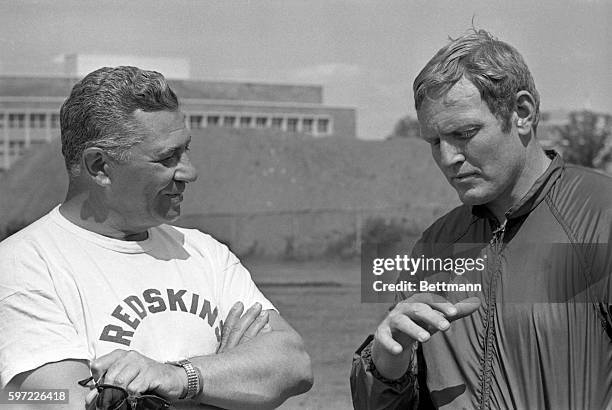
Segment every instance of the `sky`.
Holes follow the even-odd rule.
[[[128,1],[92,0],[0,0],[0,74],[59,75],[61,71],[59,55],[72,53],[135,55],[149,57],[186,58],[191,62],[191,78],[214,80],[243,80],[279,83],[317,84],[324,86],[325,105],[357,108],[357,137],[365,139],[381,139],[388,135],[399,118],[414,113],[411,83],[422,67],[448,39],[462,34],[473,25],[485,29],[516,47],[522,54],[531,70],[542,98],[542,110],[583,109],[612,113],[612,0],[518,0],[508,1],[484,0],[404,0],[400,1],[332,0],[218,0],[132,0]]]

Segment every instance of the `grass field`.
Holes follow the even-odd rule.
[[[281,313],[302,336],[312,359],[315,379],[315,384],[311,391],[303,395],[290,399],[280,408],[285,410],[294,409],[351,409],[349,378],[352,354],[369,333],[373,331],[386,310],[387,306],[382,304],[360,304],[360,284],[359,261],[343,262],[279,262],[245,261],[245,265],[250,269],[255,280],[265,294],[275,305]]]

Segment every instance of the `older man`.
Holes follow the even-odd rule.
[[[276,407],[290,396],[307,391],[312,383],[310,362],[299,335],[288,325],[256,287],[249,274],[227,247],[198,231],[168,225],[179,217],[185,187],[197,177],[188,155],[191,137],[176,97],[161,74],[132,67],[100,68],[76,84],[61,110],[62,151],[70,177],[66,200],[50,213],[0,244],[0,382],[10,390],[70,388],[72,408],[83,408],[89,390],[76,384],[92,374],[100,397],[93,402],[104,408],[123,408],[133,401],[140,401],[140,406],[162,408],[167,401],[182,409],[204,404],[226,408]]]
[[[539,116],[539,97],[532,76],[518,51],[482,30],[474,30],[443,47],[427,64],[414,81],[415,103],[423,139],[430,144],[433,158],[463,203],[427,228],[412,254],[417,258],[452,258],[459,256],[478,259],[484,266],[461,275],[433,270],[400,276],[400,280],[424,279],[428,283],[473,283],[482,287],[463,292],[444,291],[436,293],[402,292],[397,295],[397,303],[355,355],[351,380],[354,406],[361,409],[379,408],[521,408],[610,408],[612,404],[612,349],[610,319],[612,256],[611,242],[612,208],[612,179],[597,172],[566,164],[555,152],[542,150],[535,135]]]

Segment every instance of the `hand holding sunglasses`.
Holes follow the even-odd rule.
[[[142,393],[147,392],[152,392],[169,400],[185,399],[188,388],[188,376],[184,368],[154,360],[136,351],[129,351],[117,349],[112,352],[99,357],[91,362],[90,366],[93,378],[99,380],[103,376],[103,382],[108,385],[119,386],[130,392]]]
[[[109,384],[95,382],[95,387],[98,392],[96,400],[91,403],[87,410],[153,410],[174,409],[170,403],[161,397],[153,394],[145,394],[135,395],[129,394],[126,390],[121,387]],[[85,387],[93,380],[93,376],[86,379],[79,381],[78,384]]]

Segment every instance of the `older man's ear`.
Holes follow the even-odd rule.
[[[85,176],[90,178],[97,184],[104,187],[110,185],[111,181],[109,173],[108,154],[100,148],[96,147],[90,147],[83,150],[81,165],[81,174],[85,173]]]

